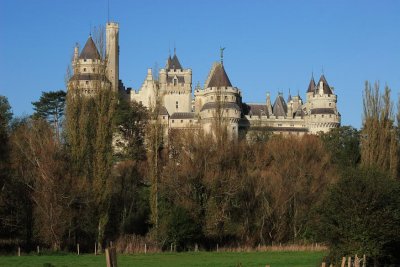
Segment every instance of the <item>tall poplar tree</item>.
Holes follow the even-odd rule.
[[[364,108],[361,144],[361,162],[363,166],[374,166],[379,168],[383,171],[389,171],[392,177],[397,177],[397,168],[398,160],[397,147],[398,141],[396,137],[396,132],[394,126],[393,104],[390,98],[390,88],[386,85],[383,94],[380,93],[379,84],[377,81],[374,85],[374,89],[368,81],[365,84],[365,89],[363,97],[363,104]]]

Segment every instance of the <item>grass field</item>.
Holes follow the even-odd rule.
[[[245,252],[241,253],[237,252],[203,252],[191,253],[188,252],[184,253],[162,253],[152,254],[118,255],[118,267],[136,266],[145,267],[195,267],[199,266],[232,267],[242,266],[243,267],[264,267],[268,264],[272,267],[314,267],[318,266],[326,252]],[[48,267],[52,266],[59,267],[101,267],[106,266],[104,255],[97,256],[91,255],[82,255],[78,256],[73,254],[62,256],[23,256],[19,257],[15,256],[0,256],[0,266],[3,267]],[[51,265],[45,264],[50,263]]]

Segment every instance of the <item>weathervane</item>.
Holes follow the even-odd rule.
[[[227,47],[222,47],[224,48],[220,47],[220,52],[221,64],[223,64],[223,52],[226,48]]]

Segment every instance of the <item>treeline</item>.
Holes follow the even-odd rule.
[[[225,139],[224,124],[216,125],[218,137],[196,130],[169,132],[169,139],[164,138],[165,126],[158,120],[157,107],[149,110],[136,103],[131,103],[107,90],[100,90],[96,96],[85,97],[74,91],[44,93],[39,101],[33,103],[36,111],[33,116],[25,118],[12,118],[11,109],[5,97],[0,97],[0,176],[1,180],[0,213],[0,236],[2,249],[12,251],[19,245],[28,251],[39,245],[55,250],[73,250],[79,242],[81,251],[92,252],[96,243],[98,251],[109,244],[133,235],[148,241],[162,249],[168,249],[172,243],[179,250],[193,249],[196,245],[204,249],[214,249],[217,244],[221,247],[229,247],[322,242],[330,247],[332,260],[348,255],[365,254],[376,263],[394,263],[399,261],[396,251],[400,250],[400,225],[399,130],[400,112],[395,114],[388,86],[381,94],[378,83],[372,88],[367,82],[364,95],[363,127],[361,131],[348,126],[337,128],[325,134],[296,137],[284,137],[266,132],[251,141]]]

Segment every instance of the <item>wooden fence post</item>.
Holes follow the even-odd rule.
[[[364,253],[363,258],[363,267],[366,267],[366,256]]]
[[[351,262],[352,264],[351,258],[352,257],[348,257],[348,267],[351,267]]]
[[[40,249],[38,244],[37,249],[37,254],[40,254]]]
[[[147,254],[147,244],[145,244],[144,251],[145,254]]]
[[[107,248],[105,251],[106,257],[106,261],[107,267],[117,267],[117,260],[116,251],[115,247],[110,247],[112,248]]]
[[[354,267],[360,267],[360,261],[356,253],[354,263]]]
[[[19,246],[18,249],[18,256],[21,256],[21,250]]]
[[[77,255],[80,255],[80,250],[79,243],[77,243]]]
[[[341,267],[345,267],[346,257],[344,257],[342,258]]]
[[[216,247],[217,253],[219,250],[219,245],[218,242]]]

